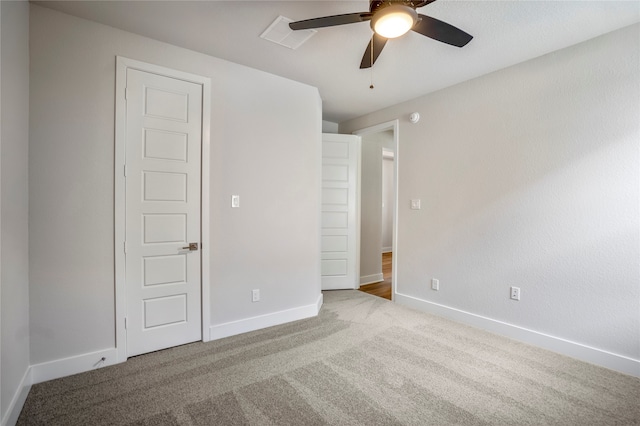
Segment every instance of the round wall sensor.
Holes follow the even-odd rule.
[[[418,122],[420,118],[420,114],[417,112],[413,112],[415,113],[410,114],[409,119],[410,122],[414,124]]]

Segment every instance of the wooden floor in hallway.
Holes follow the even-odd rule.
[[[359,290],[376,296],[391,300],[391,295],[392,283],[391,279],[392,273],[392,252],[382,254],[382,269],[384,281],[360,286]]]

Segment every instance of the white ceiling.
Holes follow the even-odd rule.
[[[368,22],[321,29],[296,51],[259,38],[264,30],[280,15],[296,20],[368,10],[368,1],[329,1],[325,0],[277,1],[152,1],[45,1],[38,4],[128,31],[282,76],[317,87],[323,100],[323,118],[328,121],[341,122],[569,46],[640,21],[640,0],[626,1],[485,1],[441,0],[421,8],[419,12],[447,22],[473,35],[474,39],[464,48],[456,48],[411,32],[401,38],[390,40],[372,70],[359,70],[359,64],[371,35]],[[373,77],[375,89],[369,89]]]

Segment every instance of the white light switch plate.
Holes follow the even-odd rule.
[[[421,208],[421,200],[419,199],[412,199],[411,202],[410,207],[411,205],[411,209],[416,210],[420,210]]]
[[[431,286],[432,290],[438,291],[439,289],[439,280],[434,278],[434,279],[431,280]]]
[[[239,195],[232,195],[231,203],[231,207],[233,208],[237,208],[241,206],[240,205]]]

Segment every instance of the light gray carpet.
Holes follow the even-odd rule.
[[[318,317],[208,343],[197,343],[133,358],[125,363],[33,386],[17,424],[66,425],[317,425],[518,425],[522,424],[591,425],[640,425],[640,380],[429,315],[398,306],[388,301],[356,291],[325,292],[325,303]]]

